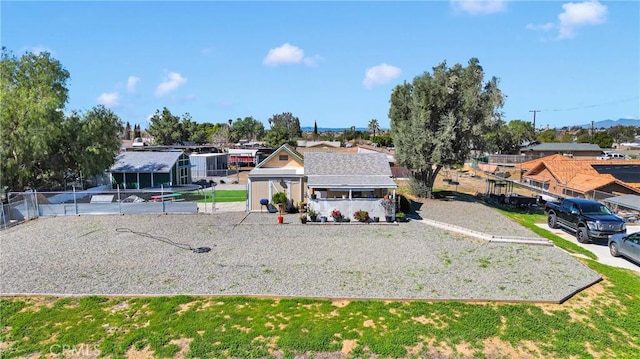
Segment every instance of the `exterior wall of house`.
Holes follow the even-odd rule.
[[[261,168],[302,168],[303,166],[295,157],[284,151],[282,151],[278,154],[277,154],[267,162],[261,164]]]
[[[274,193],[281,192],[285,192],[289,201],[288,208],[293,207],[297,208],[300,202],[304,200],[304,189],[306,184],[303,178],[251,178],[250,183],[249,210],[258,212],[261,211],[260,199],[267,199],[271,204],[271,198]],[[281,184],[285,183],[286,187]],[[262,211],[266,208],[262,207]]]
[[[323,199],[310,200],[308,204],[308,208],[316,212],[318,217],[326,216],[330,222],[332,220],[331,215],[332,211],[336,209],[340,211],[344,218],[349,217],[353,222],[354,218],[354,213],[357,211],[363,210],[368,212],[370,218],[379,217],[381,221],[385,221],[386,211],[382,204],[383,199],[379,198],[370,199],[366,198],[361,198],[357,199],[335,199],[321,200]],[[392,210],[391,217],[395,220],[395,209]]]

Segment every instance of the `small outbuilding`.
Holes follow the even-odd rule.
[[[248,189],[249,211],[260,211],[265,209],[262,203],[267,202],[271,202],[272,195],[278,192],[282,192],[286,193],[288,201],[287,208],[296,207],[304,200],[305,177],[304,176],[304,159],[302,155],[287,144],[281,146],[249,172],[248,177]]]
[[[113,188],[130,189],[158,188],[165,185],[166,187],[188,185],[192,182],[191,175],[191,165],[188,156],[182,151],[165,151],[161,152],[141,151],[134,151],[130,152],[125,152],[117,156],[114,164],[110,169],[110,177]]]

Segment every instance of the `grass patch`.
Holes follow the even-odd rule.
[[[328,300],[174,296],[170,297],[120,298],[87,297],[81,298],[4,298],[0,300],[3,321],[2,338],[11,345],[2,353],[2,358],[24,357],[34,353],[45,355],[51,350],[83,345],[100,350],[101,355],[121,359],[130,348],[142,349],[147,347],[158,357],[172,357],[180,350],[173,340],[187,338],[191,340],[186,357],[268,357],[278,351],[286,356],[340,351],[345,340],[357,340],[352,356],[408,357],[407,348],[424,345],[419,357],[434,351],[462,354],[463,347],[485,358],[488,340],[499,340],[506,349],[519,350],[533,358],[592,358],[594,353],[604,357],[635,358],[639,350],[640,321],[635,313],[640,313],[640,276],[626,270],[609,267],[586,259],[585,263],[608,279],[601,284],[607,289],[594,300],[585,302],[583,293],[577,296],[575,305],[558,305],[551,308],[530,304],[480,304],[453,302],[408,302],[352,301],[345,305],[334,305]],[[428,343],[439,343],[435,348]]]
[[[245,202],[247,198],[247,190],[215,190],[215,202],[219,203],[228,202]],[[197,192],[182,193],[183,198],[187,201],[191,201],[199,203],[212,203],[212,191],[195,191]]]

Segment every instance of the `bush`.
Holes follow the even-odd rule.
[[[287,197],[285,192],[278,192],[272,195],[272,204],[286,204],[287,202]]]

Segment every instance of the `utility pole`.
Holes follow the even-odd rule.
[[[533,114],[533,125],[534,131],[535,133],[536,125],[536,113],[538,112],[542,112],[539,110],[531,110],[528,112],[532,112]]]

